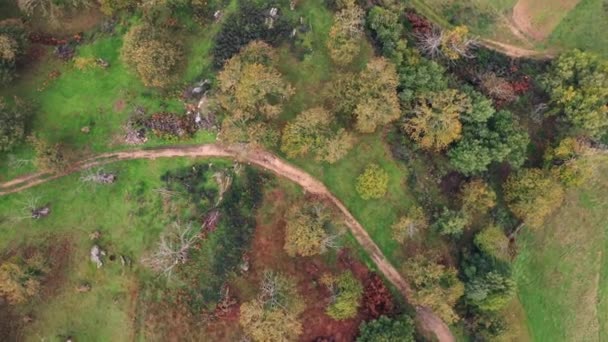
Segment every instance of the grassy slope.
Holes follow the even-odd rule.
[[[607,299],[608,273],[607,242],[608,202],[604,196],[608,187],[608,180],[605,175],[608,168],[608,159],[599,159],[595,162],[600,165],[599,178],[579,189],[570,192],[566,202],[559,212],[540,229],[536,231],[526,231],[519,240],[520,252],[516,264],[519,288],[519,297],[525,309],[530,332],[534,340],[543,341],[589,341],[608,336],[608,310]]]
[[[566,48],[576,48],[593,51],[602,55],[608,57],[608,26],[608,7],[603,0],[582,0],[560,23],[553,32],[548,40],[550,44]]]

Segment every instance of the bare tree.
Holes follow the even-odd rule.
[[[420,51],[424,54],[432,58],[437,58],[442,56],[442,48],[443,37],[444,31],[437,27],[432,27],[434,28],[428,31],[421,31],[415,34],[415,37],[417,41],[417,45]]]
[[[200,237],[191,224],[182,224],[179,222],[174,222],[161,236],[155,252],[149,257],[142,260],[143,264],[149,267],[156,272],[161,273],[170,279],[173,271],[175,267],[188,261],[189,251],[193,245]]]

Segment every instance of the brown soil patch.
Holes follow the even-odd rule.
[[[114,111],[117,112],[122,112],[124,110],[126,102],[122,99],[120,99],[114,103]]]
[[[512,19],[517,28],[533,39],[538,41],[542,41],[548,38],[560,21],[577,5],[580,0],[519,0],[513,9]]]

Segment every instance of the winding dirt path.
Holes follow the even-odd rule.
[[[343,203],[328,190],[324,184],[316,179],[311,175],[266,151],[257,149],[247,149],[240,146],[224,146],[216,144],[167,147],[151,149],[134,150],[119,152],[105,153],[76,163],[66,171],[59,174],[39,173],[22,176],[0,184],[0,196],[18,192],[61,177],[90,168],[124,160],[168,158],[175,157],[222,157],[234,159],[238,161],[256,165],[298,184],[307,192],[326,197],[338,207],[345,217],[345,222],[358,242],[369,255],[383,274],[400,292],[406,299],[411,298],[412,290],[408,283],[399,273],[386,258],[360,223],[356,220]],[[438,341],[445,342],[451,342],[456,341],[446,324],[427,307],[417,307],[417,322],[423,330],[435,336]]]

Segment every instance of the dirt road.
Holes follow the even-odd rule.
[[[307,192],[326,197],[338,207],[345,217],[345,222],[356,239],[384,275],[406,298],[410,298],[412,290],[408,283],[390,263],[362,226],[348,210],[344,204],[327,189],[323,183],[304,171],[288,163],[269,152],[257,149],[249,149],[238,146],[225,146],[214,144],[168,147],[105,153],[76,163],[66,171],[59,174],[39,173],[23,176],[0,184],[0,196],[18,192],[66,175],[90,168],[123,160],[168,158],[175,157],[222,157],[234,159],[241,162],[256,165],[298,184]],[[417,307],[417,323],[427,332],[434,335],[439,342],[451,342],[455,340],[447,325],[428,308],[424,307]]]

